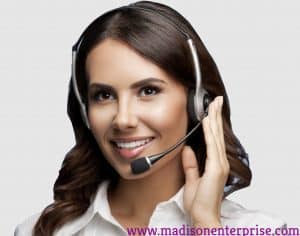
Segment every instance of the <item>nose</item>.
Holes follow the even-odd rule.
[[[112,125],[114,129],[121,130],[123,131],[132,129],[137,127],[138,121],[138,119],[136,113],[135,114],[136,110],[134,108],[133,104],[132,104],[127,100],[119,100],[117,110],[112,122]]]

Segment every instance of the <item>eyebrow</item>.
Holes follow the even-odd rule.
[[[141,80],[132,84],[130,87],[131,89],[135,89],[141,87],[142,87],[152,82],[158,83],[162,83],[165,84],[167,83],[163,80],[155,78],[147,78],[142,80]],[[89,90],[93,88],[94,87],[99,87],[109,89],[113,89],[113,87],[109,85],[101,83],[91,83],[89,86]]]

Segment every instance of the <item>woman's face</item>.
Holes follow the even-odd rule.
[[[92,49],[87,58],[86,67],[89,81],[88,84],[88,91],[89,103],[88,114],[91,130],[106,159],[121,176],[126,179],[130,179],[139,178],[150,174],[160,169],[180,154],[180,148],[178,148],[159,161],[148,171],[139,175],[133,175],[131,172],[130,163],[137,158],[162,152],[174,144],[186,134],[188,121],[186,109],[187,101],[187,95],[185,87],[168,75],[160,68],[138,54],[124,43],[111,39],[106,39]]]

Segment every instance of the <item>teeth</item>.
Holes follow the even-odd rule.
[[[115,142],[118,148],[134,148],[144,145],[150,141],[151,141],[151,138],[148,138],[148,139],[136,141],[128,142]]]

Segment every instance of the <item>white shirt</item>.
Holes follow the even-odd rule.
[[[94,199],[87,211],[81,216],[71,222],[66,224],[53,235],[58,236],[94,236],[98,235],[117,236],[128,236],[127,232],[112,215],[110,209],[107,197],[108,181],[104,181],[99,186]],[[260,211],[248,210],[236,203],[227,199],[223,199],[221,207],[221,222],[223,227],[227,226],[231,228],[236,227],[259,227],[272,228],[272,229],[284,227],[285,225],[284,221],[270,214],[267,214]],[[192,227],[191,223],[183,207],[183,186],[176,194],[167,201],[161,202],[157,205],[150,219],[148,227],[151,228],[164,228],[169,227],[178,229],[184,225],[188,227]],[[17,227],[15,231],[15,236],[32,236],[32,230],[40,214],[40,213],[29,218]]]

